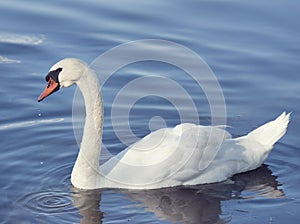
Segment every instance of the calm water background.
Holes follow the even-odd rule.
[[[210,1],[132,1],[112,2],[91,0],[63,1],[1,1],[0,8],[0,149],[0,191],[0,223],[181,223],[300,223],[300,193],[299,189],[300,151],[299,144],[300,120],[300,25],[299,20],[300,4],[297,0],[283,1]],[[72,127],[72,103],[75,87],[58,92],[42,103],[37,103],[37,97],[45,86],[44,77],[51,65],[60,59],[67,57],[77,57],[89,63],[102,53],[122,43],[143,38],[153,38],[170,40],[188,47],[203,57],[215,73],[223,89],[227,107],[227,123],[232,127],[228,130],[235,136],[244,134],[261,124],[274,118],[284,110],[293,112],[288,132],[277,144],[262,168],[249,173],[235,176],[231,182],[185,189],[179,188],[151,191],[118,191],[110,190],[82,192],[72,188],[70,182],[70,173],[78,151]],[[114,135],[109,116],[109,112],[115,93],[134,75],[165,74],[178,79],[182,85],[188,88],[199,110],[201,123],[210,124],[210,112],[204,95],[191,87],[191,81],[177,68],[157,63],[146,62],[122,68],[102,90],[105,105],[104,142],[114,155],[125,147]],[[163,116],[168,125],[175,125],[180,121],[174,107],[166,101],[155,97],[138,101],[131,113],[131,128],[138,137],[149,133],[148,120],[155,115]]]

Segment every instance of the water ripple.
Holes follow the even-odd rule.
[[[33,45],[37,45],[41,44],[45,40],[45,36],[43,35],[28,35],[13,33],[2,33],[4,32],[0,33],[0,41],[1,43],[16,44]]]
[[[25,127],[34,126],[40,124],[49,123],[60,122],[64,121],[64,118],[58,118],[56,119],[35,120],[29,121],[19,122],[7,124],[0,125],[0,130],[15,128]]]
[[[39,214],[43,213],[44,214],[56,214],[76,211],[76,209],[73,205],[72,201],[72,197],[69,192],[53,191],[41,191],[39,192],[34,192],[26,195],[19,199],[18,202],[24,207],[32,212],[39,213]]]
[[[19,63],[21,63],[21,61],[19,60],[11,59],[0,55],[0,63],[3,64]]]
[[[53,176],[55,179],[56,185],[70,186],[70,181],[72,168],[74,164],[73,162],[71,163],[67,163],[56,167],[52,169],[45,173],[45,178],[43,178],[43,181],[47,182],[45,183],[49,183],[53,182]]]

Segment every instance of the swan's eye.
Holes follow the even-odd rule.
[[[48,89],[51,85],[51,79],[48,83],[47,87]]]
[[[59,81],[58,82],[58,77],[59,73],[63,70],[62,68],[58,68],[55,70],[51,71],[46,75],[45,79],[48,83],[50,78],[50,77],[56,82],[58,83]]]

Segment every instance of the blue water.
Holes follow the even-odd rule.
[[[91,0],[61,1],[14,0],[1,2],[0,9],[0,151],[0,188],[2,192],[0,202],[0,223],[7,223],[227,223],[300,223],[299,207],[300,203],[299,180],[300,160],[299,136],[300,116],[300,44],[299,3],[295,0],[287,1],[253,1],[249,2],[231,1],[132,1],[112,2]],[[287,133],[275,146],[263,167],[251,172],[234,176],[230,182],[200,186],[149,191],[121,191],[111,190],[79,191],[70,185],[70,173],[79,149],[74,134],[72,120],[72,106],[75,87],[59,91],[41,103],[37,103],[37,97],[45,86],[44,77],[54,62],[66,57],[76,57],[90,63],[98,56],[118,45],[141,39],[157,39],[171,41],[191,49],[203,58],[213,71],[222,88],[226,103],[228,131],[234,136],[242,135],[285,111],[292,111],[292,119]],[[195,87],[193,80],[180,69],[164,63],[149,61],[129,65],[117,71],[102,88],[105,111],[103,142],[113,155],[119,152],[126,146],[115,134],[110,115],[115,96],[122,87],[137,77],[157,75],[173,79],[186,89],[194,101],[199,113],[200,124],[211,124],[210,106],[202,90]],[[160,116],[169,127],[181,122],[175,105],[158,96],[140,97],[139,92],[132,91],[129,95],[138,99],[130,112],[130,127],[135,136],[142,137],[161,124],[156,116]],[[171,89],[163,90],[181,99],[181,95]],[[127,105],[119,105],[123,110]]]

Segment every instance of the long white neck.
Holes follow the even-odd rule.
[[[83,134],[80,150],[71,175],[71,181],[74,186],[78,188],[95,188],[98,181],[99,176],[99,160],[101,148],[102,138],[103,109],[102,100],[99,87],[97,78],[95,74],[91,69],[87,68],[86,72],[84,74],[77,83],[78,86],[83,95],[85,103],[86,117]]]

